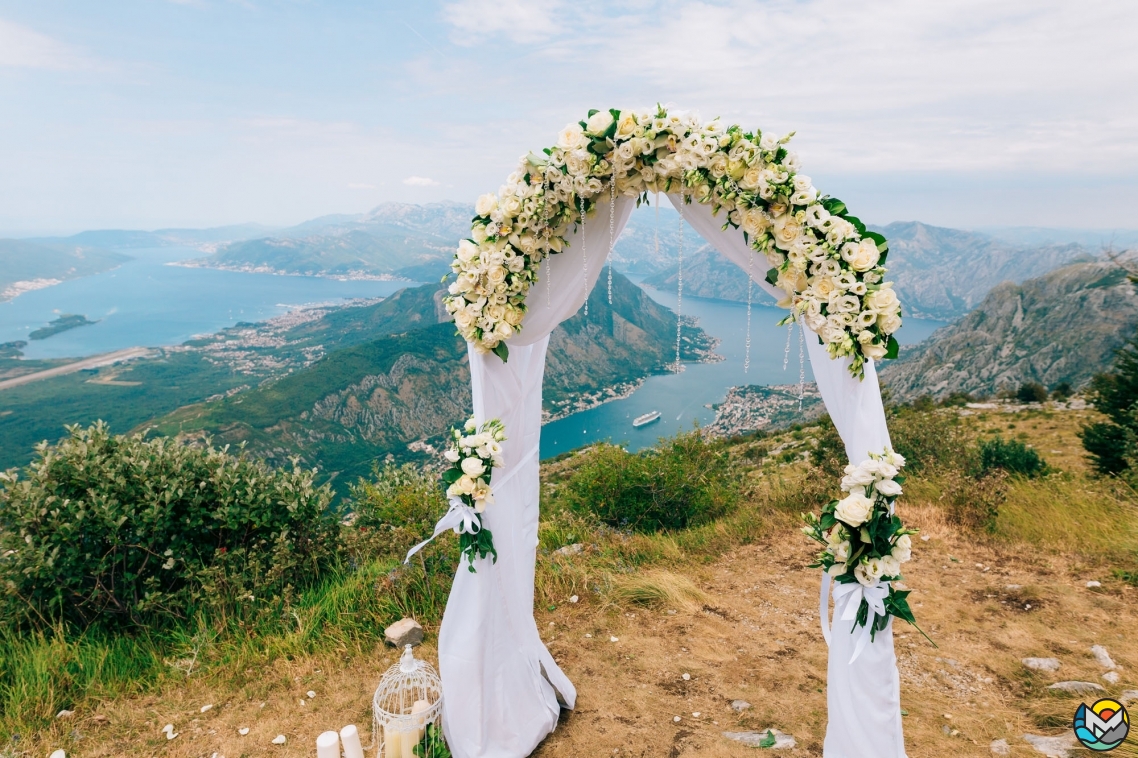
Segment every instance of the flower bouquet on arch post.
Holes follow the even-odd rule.
[[[472,416],[461,428],[453,428],[450,433],[450,442],[444,456],[450,465],[442,474],[450,507],[436,525],[431,537],[415,546],[407,554],[405,564],[416,553],[446,529],[453,529],[459,536],[460,554],[468,560],[470,572],[475,573],[475,559],[490,557],[496,562],[497,556],[491,531],[483,526],[481,513],[494,501],[490,483],[493,468],[503,466],[501,443],[506,440],[504,424],[496,418],[479,425]]]
[[[906,528],[894,511],[894,502],[902,492],[904,458],[887,447],[882,454],[871,453],[869,459],[857,465],[847,466],[840,485],[846,497],[826,504],[819,517],[812,513],[804,514],[804,534],[824,546],[809,568],[821,568],[834,583],[835,617],[854,622],[850,632],[859,635],[851,661],[855,660],[877,632],[884,630],[894,615],[910,623],[935,646],[917,624],[907,599],[911,590],[898,588],[893,584],[902,579],[901,566],[911,559],[912,537],[918,530]],[[828,598],[823,594],[821,601],[823,630],[827,630]],[[823,592],[829,582],[824,581]]]

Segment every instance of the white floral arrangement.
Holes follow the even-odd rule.
[[[902,493],[904,457],[887,448],[882,454],[871,454],[869,459],[856,466],[847,466],[840,485],[845,496],[824,506],[820,518],[812,513],[805,514],[804,534],[824,546],[810,567],[823,569],[838,586],[835,594],[860,596],[854,627],[867,627],[869,640],[886,627],[890,617],[895,616],[910,623],[920,631],[907,600],[910,590],[897,588],[893,583],[902,580],[902,567],[912,556],[912,536],[919,530],[906,528],[895,512],[894,501]]]
[[[481,515],[487,506],[494,502],[490,484],[492,468],[503,466],[501,443],[506,440],[504,424],[498,419],[492,419],[479,426],[473,417],[468,419],[461,430],[456,428],[451,430],[451,441],[443,457],[452,465],[442,475],[443,482],[447,485],[446,494],[453,504],[456,499],[469,508],[468,519],[473,521],[460,531],[460,552],[468,559],[470,572],[475,572],[474,560],[492,555],[495,562],[497,558],[491,532],[483,526]]]
[[[475,559],[490,557],[496,562],[497,556],[491,531],[483,526],[482,516],[487,506],[493,504],[494,500],[490,484],[493,468],[503,466],[502,442],[506,441],[504,424],[498,419],[487,420],[480,427],[472,416],[462,427],[450,430],[450,441],[443,455],[450,465],[442,474],[450,507],[436,525],[431,537],[411,548],[404,563],[448,528],[459,534],[460,555],[468,560],[470,572],[475,573]]]
[[[768,281],[786,294],[779,304],[793,311],[782,323],[801,317],[834,358],[851,357],[850,373],[862,378],[865,360],[897,357],[898,343],[892,335],[901,327],[901,306],[891,282],[884,281],[888,246],[884,236],[870,231],[835,198],[820,196],[808,176],[799,173],[799,157],[785,148],[793,133],[780,138],[713,120],[704,123],[695,115],[658,106],[656,110],[590,111],[587,120],[565,126],[554,147],[524,156],[498,192],[479,197],[470,238],[460,242],[452,267],[455,277],[444,300],[460,334],[478,350],[508,359],[507,341],[522,327],[528,293],[548,255],[565,251],[570,228],[586,219],[605,198],[614,203],[617,194],[647,202],[649,193],[681,193],[685,203],[711,204],[714,215],[724,212],[725,227],[741,228],[749,245],[769,261]]]

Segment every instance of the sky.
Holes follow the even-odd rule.
[[[704,2],[633,0],[456,0],[449,2],[254,0],[0,0],[0,237],[67,233],[94,228],[200,227],[249,222],[283,226],[328,213],[359,213],[383,202],[469,201],[500,186],[520,155],[553,144],[559,129],[595,108],[646,107],[658,102],[765,131],[797,132],[792,144],[819,190],[842,198],[861,218],[877,224],[907,219],[955,227],[1138,228],[1138,3],[1119,0],[877,0],[724,0]]]

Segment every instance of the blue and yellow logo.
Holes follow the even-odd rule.
[[[1081,703],[1074,717],[1074,733],[1079,742],[1088,749],[1105,752],[1118,747],[1127,737],[1129,729],[1129,718],[1126,708],[1120,702],[1110,699],[1100,699],[1089,708]]]

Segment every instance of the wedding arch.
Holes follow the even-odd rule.
[[[498,192],[479,197],[470,238],[459,243],[445,305],[468,344],[475,420],[501,419],[508,440],[502,443],[491,485],[495,502],[479,515],[492,536],[498,559],[474,559],[456,573],[439,634],[439,660],[444,692],[444,729],[455,758],[523,758],[555,729],[561,707],[574,707],[576,690],[543,644],[532,613],[539,514],[539,456],[543,375],[550,332],[584,305],[635,205],[667,197],[688,224],[791,312],[783,323],[796,321],[819,336],[806,342],[817,386],[853,464],[871,464],[890,443],[873,361],[896,355],[901,305],[885,277],[886,239],[870,231],[837,200],[819,195],[786,145],[788,140],[657,106],[651,111],[597,111],[562,130],[554,147],[525,156]],[[829,575],[823,575],[823,624],[829,644],[827,757],[904,758],[899,687],[890,626],[886,623],[866,646],[852,613],[835,614],[832,635],[828,627]],[[852,582],[858,601],[881,603]]]

